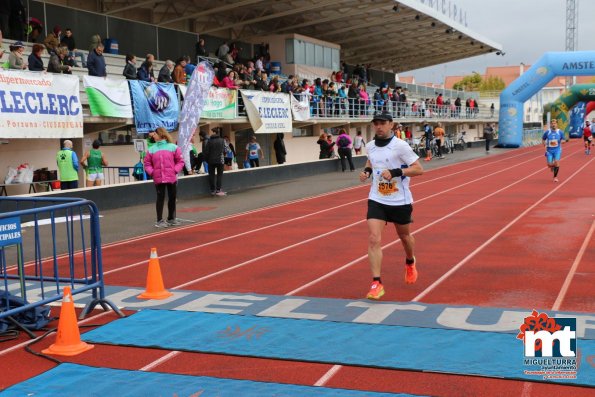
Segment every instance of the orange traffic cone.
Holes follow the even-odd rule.
[[[165,290],[160,268],[159,261],[156,248],[151,248],[147,278],[147,286],[145,292],[137,296],[137,298],[144,299],[166,299],[174,294]]]
[[[74,356],[93,348],[94,346],[81,341],[80,334],[75,313],[74,304],[71,292],[71,288],[68,286],[64,288],[63,301],[61,307],[56,342],[46,349],[42,350],[42,353],[67,356]]]

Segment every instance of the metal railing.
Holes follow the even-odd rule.
[[[544,131],[538,127],[533,129],[524,129],[523,132],[522,146],[524,147],[537,145],[542,144],[542,138]]]
[[[63,287],[71,286],[73,295],[91,291],[92,299],[85,307],[80,316],[81,319],[98,304],[106,311],[109,305],[118,315],[123,315],[116,306],[105,299],[99,218],[99,213],[95,204],[88,200],[73,198],[64,198],[0,197],[0,290],[24,301],[25,305],[15,308],[10,306],[7,294],[0,301],[0,319],[7,319],[22,312],[63,299]]]

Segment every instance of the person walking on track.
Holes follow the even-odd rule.
[[[413,199],[409,186],[410,178],[423,174],[423,168],[420,163],[417,155],[405,141],[396,139],[392,131],[393,121],[391,114],[386,112],[379,112],[374,115],[372,122],[376,135],[374,139],[366,144],[366,151],[368,158],[365,168],[359,176],[361,182],[372,179],[368,202],[367,222],[369,235],[368,240],[368,254],[372,276],[372,285],[366,297],[375,300],[380,299],[385,293],[381,278],[381,267],[383,254],[381,246],[382,238],[382,232],[386,224],[393,223],[403,246],[406,255],[405,272],[405,282],[409,284],[415,283],[418,276],[414,251],[415,241],[410,231],[410,225],[412,221]]]
[[[546,148],[545,156],[546,156],[548,166],[553,173],[554,178],[554,182],[558,182],[559,163],[561,156],[562,149],[561,147],[564,137],[564,133],[557,128],[557,119],[552,119],[550,123],[550,129],[544,132],[542,139],[543,143]]]

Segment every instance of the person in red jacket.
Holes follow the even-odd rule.
[[[590,149],[592,145],[593,139],[591,128],[591,125],[589,121],[585,121],[585,127],[583,130],[583,135],[585,150],[585,154],[590,155]]]
[[[173,143],[173,139],[164,127],[160,127],[149,133],[149,140],[155,143],[150,146],[144,159],[144,165],[146,173],[152,177],[155,184],[157,195],[156,207],[157,219],[154,227],[161,228],[178,225],[180,222],[176,217],[177,176],[181,171],[184,166],[184,161],[179,147]],[[166,188],[168,193],[168,217],[166,222],[163,218],[163,212]]]

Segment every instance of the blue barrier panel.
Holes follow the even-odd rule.
[[[38,306],[42,306],[62,299],[64,286],[71,286],[73,295],[88,291],[92,292],[92,300],[81,313],[80,318],[84,318],[89,311],[99,304],[106,311],[109,306],[121,316],[119,309],[105,298],[101,250],[101,241],[98,209],[94,203],[88,200],[73,198],[0,197],[0,292],[8,293],[27,302],[24,306],[14,308],[9,305],[8,298],[0,299],[0,319],[8,318]]]

